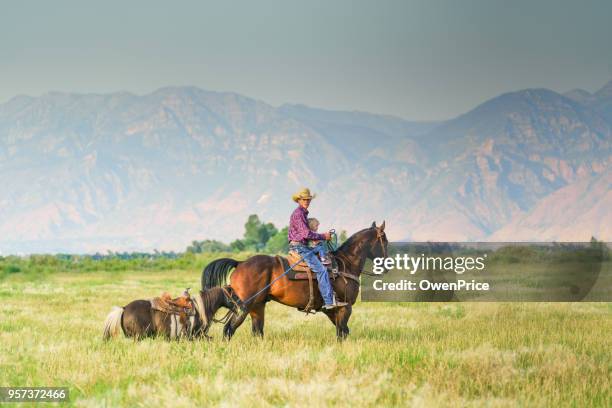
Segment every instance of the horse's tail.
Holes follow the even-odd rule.
[[[225,283],[230,270],[238,266],[240,262],[231,258],[222,258],[212,262],[206,266],[202,273],[201,280],[202,289],[209,289],[215,287],[223,286]]]
[[[103,337],[103,340],[108,340],[112,337],[117,337],[122,329],[121,324],[122,316],[125,308],[115,306],[108,315],[105,321]]]

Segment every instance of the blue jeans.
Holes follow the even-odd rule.
[[[315,248],[313,253],[319,255],[319,257],[323,258],[327,256],[327,248],[326,241],[320,241],[314,246],[309,246],[310,250],[311,249]]]
[[[328,273],[326,267],[321,262],[314,251],[310,248],[304,245],[292,245],[289,249],[296,251],[301,256],[302,256],[310,268],[317,276],[319,290],[324,301],[324,304],[329,305],[333,304],[333,291]]]

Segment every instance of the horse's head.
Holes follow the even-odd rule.
[[[370,230],[369,241],[369,247],[368,252],[366,256],[370,259],[379,258],[386,258],[388,253],[387,249],[388,245],[388,241],[385,232],[385,222],[384,220],[380,226],[376,226],[376,222],[374,221],[369,229]]]
[[[361,230],[354,234],[345,241],[336,252],[345,261],[348,268],[353,271],[362,271],[366,259],[374,260],[376,258],[386,258],[388,255],[388,242],[385,231],[385,221],[378,227],[374,221],[369,228]]]

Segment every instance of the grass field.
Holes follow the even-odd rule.
[[[457,406],[611,406],[612,305],[608,303],[466,303],[441,304],[425,303],[357,303],[350,324],[352,332],[348,341],[337,344],[333,328],[324,315],[308,316],[278,304],[268,304],[265,339],[252,339],[248,319],[230,343],[222,340],[218,324],[211,330],[214,340],[169,342],[159,338],[136,342],[124,338],[106,343],[101,340],[103,320],[113,305],[123,305],[133,299],[154,297],[165,290],[178,294],[185,286],[199,288],[199,270],[187,270],[54,273],[41,277],[14,273],[0,281],[0,386],[69,386],[72,405],[79,406],[285,406]]]

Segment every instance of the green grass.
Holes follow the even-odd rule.
[[[337,344],[333,327],[323,315],[308,316],[272,302],[268,305],[264,340],[251,338],[249,318],[230,342],[222,341],[219,324],[212,329],[214,340],[193,342],[152,339],[136,342],[124,338],[106,343],[101,341],[103,320],[113,305],[123,305],[134,299],[155,296],[166,290],[178,294],[185,286],[199,288],[199,268],[174,270],[106,271],[46,273],[40,276],[11,271],[0,283],[0,386],[69,386],[72,405],[85,406],[306,406],[491,406],[611,406],[612,306],[607,303],[448,303],[358,303],[354,308],[350,339]]]

